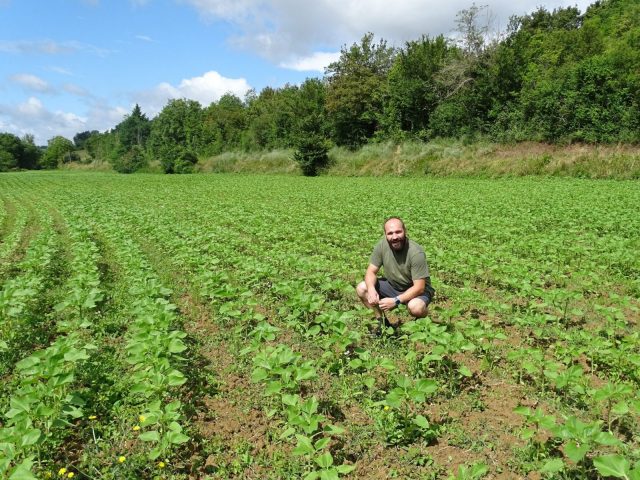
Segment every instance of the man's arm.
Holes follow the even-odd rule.
[[[377,279],[377,274],[380,268],[380,267],[373,264],[369,264],[365,274],[365,283],[367,287],[367,297],[368,302],[372,305],[377,305],[379,301],[379,296],[375,288],[376,283]]]
[[[426,282],[424,278],[413,280],[413,285],[408,289],[400,295],[398,297],[401,303],[405,304],[414,298],[423,294],[424,292]],[[379,301],[380,308],[384,311],[389,311],[396,307],[394,298],[385,298]]]

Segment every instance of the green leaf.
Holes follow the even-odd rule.
[[[340,435],[344,433],[345,429],[341,427],[331,424],[327,424],[329,425],[325,425],[324,429],[323,429],[327,434],[332,435]]]
[[[311,439],[307,437],[302,435],[296,434],[296,439],[297,437],[298,442],[293,452],[294,455],[301,455],[299,456],[313,454],[315,451],[314,447],[313,447]]]
[[[31,471],[33,465],[33,461],[31,457],[22,461],[22,463],[16,467],[8,478],[11,480],[37,480],[37,476],[36,478]]]
[[[297,395],[287,394],[283,394],[281,398],[282,403],[285,405],[289,406],[293,406],[297,404],[299,400],[299,396]]]
[[[315,458],[314,460],[321,468],[326,469],[330,468],[333,464],[333,458],[330,452],[326,452],[321,455]]]
[[[458,372],[462,375],[466,377],[470,377],[473,375],[471,370],[466,366],[462,365],[458,370]]]
[[[33,445],[37,443],[41,436],[41,431],[38,429],[32,429],[22,436],[21,443],[23,447]]]
[[[153,431],[148,431],[141,434],[140,434],[138,438],[142,441],[147,442],[159,442],[160,440],[160,435],[158,431],[152,430]]]
[[[556,458],[557,459],[548,460],[543,466],[540,470],[540,473],[556,473],[565,469],[565,465],[562,459]]]
[[[402,401],[403,393],[400,389],[395,389],[388,393],[385,399],[386,404],[393,408],[398,408],[402,405]]]
[[[593,463],[600,475],[605,476],[612,476],[618,478],[623,478],[628,475],[630,466],[629,461],[620,455],[606,455],[604,456],[600,456],[593,459]]]
[[[295,378],[296,381],[301,381],[311,379],[315,377],[316,375],[316,371],[314,368],[310,367],[305,367],[297,370]]]
[[[628,414],[630,410],[629,404],[626,402],[622,401],[617,403],[612,407],[611,411],[614,415],[621,416]]]
[[[183,341],[177,338],[173,338],[169,344],[168,349],[170,353],[179,353],[185,351],[187,348]]]
[[[339,477],[337,469],[333,468],[331,468],[327,470],[322,470],[320,473],[320,479],[323,480],[339,480]]]
[[[168,374],[167,378],[167,382],[169,386],[179,386],[184,384],[187,380],[185,376],[182,372],[179,371],[174,369]]]
[[[71,362],[76,362],[76,361],[89,359],[89,355],[83,350],[74,348],[68,352],[64,355],[64,360]]]
[[[261,368],[257,368],[253,370],[251,377],[251,381],[255,383],[262,381],[268,378],[268,373],[265,369]]]
[[[34,356],[30,356],[16,363],[16,368],[19,370],[25,370],[30,368],[41,363],[41,362],[40,358]]]
[[[367,377],[363,378],[363,383],[366,387],[370,389],[374,387],[376,382],[374,377]]]
[[[353,465],[347,465],[343,464],[336,467],[337,471],[341,474],[345,475],[353,471],[356,467]]]
[[[149,459],[152,460],[156,460],[162,454],[162,450],[158,447],[156,447],[149,452]]]
[[[185,443],[189,441],[189,437],[185,434],[173,431],[168,431],[165,435],[171,444],[181,444]]]
[[[581,461],[588,452],[590,448],[589,444],[585,444],[579,447],[575,442],[568,442],[564,447],[564,452],[573,462],[578,463]]]
[[[619,439],[609,432],[599,432],[595,438],[595,442],[601,445],[611,446],[618,445],[621,443]]]
[[[282,385],[280,382],[276,381],[271,381],[267,386],[265,390],[265,395],[272,395],[278,393],[282,390]]]
[[[331,439],[329,438],[322,438],[318,440],[317,440],[314,445],[315,450],[318,451],[323,449],[330,443]]]
[[[418,415],[413,419],[413,423],[420,427],[421,428],[425,429],[429,428],[430,425],[428,420],[427,419],[427,418],[422,415]]]

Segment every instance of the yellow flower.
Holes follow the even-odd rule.
[[[141,427],[139,425],[135,425],[132,429],[134,431],[139,431]]]
[[[63,467],[64,468],[60,468],[58,472],[58,475],[61,476],[65,475],[65,474],[67,471],[67,469]]]
[[[91,415],[87,418],[90,420],[94,420],[97,419],[97,416],[95,415]]]
[[[159,463],[158,461],[157,467],[161,469],[165,468],[166,465],[165,462],[161,461]]]
[[[52,473],[48,471],[46,472],[45,473],[45,478],[50,478],[52,477]]]
[[[143,423],[146,419],[147,418],[143,415],[140,415],[138,418],[141,423]]]
[[[385,411],[387,411],[391,408],[387,405],[385,405],[384,408]]]
[[[73,478],[75,474],[73,472],[69,472],[67,476],[69,478]]]
[[[119,456],[118,458],[118,462],[120,463],[124,463],[126,461],[126,457],[124,456]]]

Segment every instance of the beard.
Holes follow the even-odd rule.
[[[394,251],[399,251],[403,250],[407,242],[407,240],[406,235],[405,237],[399,240],[395,243],[392,241],[387,240],[387,242],[390,248]]]

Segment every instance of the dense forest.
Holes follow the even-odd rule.
[[[583,15],[575,6],[549,11],[543,7],[530,14],[511,18],[507,31],[495,36],[482,21],[486,7],[474,6],[457,13],[457,35],[453,38],[423,36],[395,49],[369,32],[357,43],[342,48],[339,60],[327,66],[323,79],[310,78],[301,84],[248,92],[243,99],[228,93],[207,107],[188,99],[171,99],[157,116],[150,120],[137,105],[115,128],[103,133],[95,131],[79,132],[72,141],[54,136],[44,150],[34,146],[32,138],[20,138],[8,133],[0,134],[0,171],[18,168],[54,168],[59,164],[80,159],[77,152],[85,151],[84,160],[109,161],[118,172],[134,172],[152,160],[159,160],[166,173],[188,172],[199,159],[229,151],[248,151],[293,148],[304,167],[304,159],[321,162],[331,144],[356,149],[370,142],[414,140],[428,141],[437,138],[489,139],[499,142],[534,141],[552,143],[640,143],[640,3],[636,0],[598,0]]]

